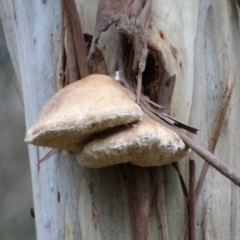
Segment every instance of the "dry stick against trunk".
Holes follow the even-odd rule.
[[[39,159],[37,163],[38,168],[39,167],[41,163],[47,160],[54,155],[60,151],[61,150],[55,149],[51,149],[44,157],[40,159],[38,158]]]
[[[208,144],[208,150],[213,153],[215,149],[217,142],[219,138],[220,132],[221,127],[226,114],[227,109],[232,95],[233,90],[236,80],[236,74],[235,72],[234,80],[235,81],[231,82],[231,73],[230,71],[228,78],[224,96],[223,99],[222,104],[215,118],[212,129]],[[197,184],[196,193],[196,198],[195,200],[197,201],[199,195],[207,172],[209,167],[209,163],[205,162],[202,168],[200,176]]]
[[[232,170],[225,164],[218,159],[211,153],[189,137],[185,135],[181,132],[171,126],[167,124],[159,118],[157,118],[154,114],[151,109],[150,109],[145,105],[140,102],[140,106],[141,106],[144,112],[157,121],[176,132],[182,139],[185,143],[188,146],[196,153],[206,161],[213,167],[233,182],[240,187],[240,176]],[[140,100],[145,100],[143,99],[142,99]]]
[[[166,123],[160,119],[157,119],[157,121],[176,132],[182,139],[185,143],[188,146],[197,154],[210,164],[212,166],[229,179],[233,182],[240,187],[240,176],[232,170],[225,164],[218,159],[211,153],[193,140],[189,137],[184,134]],[[141,104],[140,105],[144,112],[154,119],[156,119],[156,116],[145,106]]]
[[[198,144],[190,138],[179,132],[177,132],[184,142],[196,153],[206,161],[213,167],[233,182],[240,187],[240,178],[239,174],[238,174],[231,169],[225,164],[215,157],[214,155]]]
[[[163,167],[155,167],[154,171],[154,175],[156,183],[157,189],[157,206],[160,219],[162,228],[163,238],[165,240],[169,240],[169,236],[168,225],[166,208],[165,201],[165,195],[164,180],[163,171]]]
[[[76,49],[78,64],[79,70],[81,77],[82,78],[83,78],[89,75],[89,73],[87,61],[87,52],[83,34],[80,20],[76,5],[75,0],[63,0],[67,9],[69,14],[73,32],[75,49]]]
[[[191,240],[195,240],[195,161],[193,160],[189,160],[189,197],[188,211],[189,229],[189,239]]]
[[[145,106],[144,102],[142,98],[140,104],[144,112],[157,121],[161,123],[178,133],[178,134],[186,144],[188,146],[196,153],[211,165],[221,173],[232,181],[237,185],[240,186],[240,176],[236,173],[231,170],[228,166],[215,157],[212,153],[205,149],[197,143],[190,138],[186,136],[171,126],[167,124],[155,115],[155,112],[146,105]],[[126,80],[121,68],[121,63],[120,65],[120,74],[122,75],[123,79],[122,79],[125,84]],[[128,87],[129,87],[127,83],[126,85]],[[132,87],[131,85],[130,88]]]

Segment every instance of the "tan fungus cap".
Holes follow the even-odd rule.
[[[119,131],[109,135],[106,135],[91,141],[84,146],[78,157],[78,162],[85,167],[98,168],[116,164],[130,162],[136,165],[147,167],[150,166],[159,166],[179,160],[185,155],[187,148],[185,144],[177,134],[163,125],[155,121],[145,114],[141,121],[124,130]]]
[[[94,74],[73,83],[60,90],[49,100],[42,110],[38,118],[32,127],[27,132],[25,140],[28,143],[41,146],[45,146],[58,149],[62,149],[70,151],[80,151],[87,140],[88,140],[96,134],[111,128],[128,124],[140,120],[143,114],[141,108],[134,102],[136,97],[125,88],[118,82],[106,75]]]

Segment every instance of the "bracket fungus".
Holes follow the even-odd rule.
[[[145,167],[154,166],[159,166],[179,160],[185,155],[187,148],[185,144],[177,134],[168,128],[149,117],[148,115],[144,114],[143,119],[134,124],[130,125],[125,129],[112,133],[106,133],[93,140],[88,142],[78,156],[78,162],[85,167],[98,168],[110,165],[129,162],[133,163],[133,164]]]
[[[141,108],[134,102],[135,96],[118,82],[106,75],[94,74],[73,83],[65,87],[56,93],[46,104],[43,108],[38,118],[32,127],[27,132],[25,140],[28,143],[41,146],[45,146],[62,150],[73,151],[80,151],[85,143],[96,134],[113,128],[135,122],[141,119],[143,114]]]
[[[115,164],[129,162],[141,166],[158,166],[170,163],[178,160],[183,157],[186,152],[187,147],[178,135],[174,132],[142,112],[141,108],[135,103],[136,97],[119,82],[106,75],[94,74],[73,83],[63,88],[52,97],[43,108],[38,118],[32,127],[28,130],[25,140],[28,143],[41,146],[45,146],[62,150],[73,151],[79,152],[78,161],[83,166],[94,168],[98,168]]]

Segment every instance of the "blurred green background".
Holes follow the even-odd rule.
[[[35,233],[34,219],[30,215],[30,210],[33,206],[31,181],[29,160],[28,156],[27,147],[23,140],[25,135],[24,108],[17,91],[20,85],[17,81],[5,41],[3,29],[0,21],[0,240],[36,240]]]

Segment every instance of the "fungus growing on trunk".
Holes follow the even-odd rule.
[[[141,119],[143,114],[141,109],[135,102],[135,96],[118,82],[106,75],[94,74],[73,83],[60,90],[49,100],[42,110],[38,118],[32,127],[27,132],[25,140],[28,143],[41,146],[45,146],[58,149],[70,151],[80,151],[85,143],[96,134],[119,126],[125,126]]]
[[[187,148],[185,144],[177,134],[168,128],[149,117],[148,115],[144,114],[143,119],[135,124],[131,125],[127,128],[111,133],[105,133],[101,136],[88,142],[78,156],[78,162],[85,167],[98,168],[116,164],[130,162],[136,165],[145,167],[154,166],[159,166],[171,163],[180,159],[185,155]]]
[[[170,163],[178,160],[183,156],[186,151],[186,146],[178,135],[174,132],[148,116],[142,112],[141,108],[135,103],[136,98],[129,90],[122,86],[120,82],[114,80],[110,77],[105,75],[95,74],[73,83],[62,89],[49,100],[42,110],[37,120],[31,128],[27,131],[25,142],[36,145],[49,147],[63,150],[79,152],[78,162],[86,167],[98,168],[120,163],[129,162],[141,166],[158,166]]]

